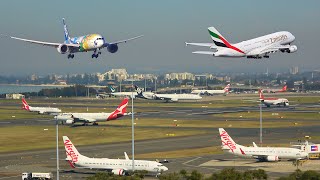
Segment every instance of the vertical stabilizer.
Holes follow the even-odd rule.
[[[115,90],[110,84],[109,88],[113,94],[115,91]]]
[[[262,91],[263,90],[259,89],[259,100],[262,101],[264,100],[264,96]]]
[[[63,140],[66,152],[67,158],[67,159],[72,167],[75,167],[73,166],[72,165],[78,162],[81,155],[77,150],[71,141],[67,136],[63,136]]]
[[[23,97],[22,102],[23,104],[22,109],[24,109],[28,111],[30,111],[30,107],[25,99]]]
[[[227,93],[228,93],[230,88],[230,84],[229,84],[224,88],[224,92]]]
[[[231,150],[233,152],[238,148],[236,147],[237,145],[233,140],[223,128],[219,128],[219,131],[222,143],[222,149],[227,150]]]
[[[64,36],[65,42],[68,42],[69,43],[71,38],[70,38],[66,23],[65,22],[65,18],[63,18],[62,21],[63,21],[64,31]]]
[[[125,98],[120,104],[115,111],[111,113],[111,115],[106,119],[109,120],[114,120],[125,115],[127,106],[128,104],[128,98]]]

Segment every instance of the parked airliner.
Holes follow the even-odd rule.
[[[166,102],[176,102],[180,100],[199,100],[203,98],[200,95],[196,94],[161,94],[150,92],[144,92],[137,86],[135,86],[135,88],[138,94],[137,97],[145,99],[154,100],[162,100]]]
[[[229,83],[223,90],[211,90],[207,89],[197,90],[192,90],[191,94],[205,94],[209,95],[220,94],[227,94],[229,93],[230,85]]]
[[[61,113],[61,109],[49,107],[35,107],[28,105],[27,101],[23,98],[22,101],[22,105],[23,103],[22,109],[26,109],[24,110],[31,112],[36,112],[40,114],[52,114],[52,115],[56,114]]]
[[[279,106],[283,105],[285,108],[285,106],[289,106],[289,102],[288,99],[284,98],[279,98],[273,97],[265,98],[262,91],[260,89],[259,92],[259,100],[268,107],[272,106],[270,105],[275,105]]]
[[[208,47],[214,51],[196,51],[192,53],[199,54],[205,54],[220,57],[243,57],[259,59],[264,58],[269,58],[269,53],[274,53],[278,51],[290,53],[296,52],[298,48],[296,45],[290,45],[296,39],[291,33],[287,31],[283,31],[277,32],[256,38],[248,40],[233,44],[228,42],[214,27],[209,27],[208,30],[211,37],[214,43],[190,43],[186,42],[186,45],[190,45]]]
[[[89,123],[93,123],[93,125],[98,125],[97,121],[98,122],[101,122],[113,120],[117,119],[125,115],[126,115],[126,109],[128,104],[128,100],[126,97],[120,104],[117,108],[116,110],[111,113],[63,113],[56,116],[56,120],[61,121],[66,124],[73,124],[79,122],[83,123],[83,125],[87,125]]]
[[[91,169],[106,170],[112,172],[117,175],[127,175],[128,171],[132,171],[132,159],[131,161],[125,152],[125,159],[120,159],[98,158],[90,158],[80,154],[76,148],[67,136],[63,136],[63,140],[66,152],[67,157],[66,159],[69,163],[72,168],[84,168]],[[159,175],[163,172],[168,170],[168,168],[162,164],[158,162],[154,161],[142,160],[134,160],[134,170],[143,171],[141,170],[147,171],[153,174]]]
[[[109,86],[109,88],[111,91],[111,95],[118,97],[126,97],[135,98],[137,94],[137,92],[116,92],[114,88],[111,86]]]
[[[261,90],[265,92],[266,90],[268,93],[272,93],[285,92],[287,91],[287,85],[284,85],[286,86],[282,86],[284,87],[280,89],[265,89]]]
[[[74,54],[78,52],[84,52],[93,51],[92,58],[98,58],[99,54],[101,54],[101,49],[103,48],[107,48],[108,52],[113,53],[117,52],[118,50],[118,44],[123,43],[142,37],[143,35],[138,36],[131,38],[119,41],[111,42],[107,42],[103,36],[99,34],[90,34],[82,36],[76,37],[70,37],[69,34],[66,23],[64,18],[61,20],[63,21],[64,31],[64,40],[66,40],[62,43],[57,43],[40,41],[20,38],[19,37],[9,36],[10,38],[27,42],[56,48],[59,53],[62,54],[68,54],[68,59],[70,58],[74,58]]]
[[[237,144],[233,141],[233,140],[223,128],[219,128],[219,131],[222,143],[222,150],[225,152],[236,155],[242,157],[251,157],[256,159],[260,161],[278,161],[281,159],[304,159],[308,158],[308,153],[302,150],[294,148],[276,147],[258,147],[254,142],[254,147],[248,147]]]

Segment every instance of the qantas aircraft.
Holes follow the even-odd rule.
[[[192,53],[199,54],[205,54],[220,57],[243,57],[259,59],[264,58],[269,58],[269,54],[279,51],[283,52],[292,53],[297,51],[297,46],[290,44],[296,39],[291,33],[286,31],[282,31],[252,39],[233,44],[228,42],[214,27],[209,27],[208,30],[211,37],[214,43],[190,43],[186,42],[186,45],[190,45],[208,47],[214,51],[196,51]]]
[[[99,54],[101,54],[101,49],[103,48],[107,48],[108,52],[113,53],[117,52],[118,50],[118,44],[123,43],[142,37],[143,35],[138,36],[124,40],[112,42],[106,42],[105,38],[102,35],[98,34],[90,34],[82,36],[76,37],[70,37],[69,34],[66,23],[64,18],[61,20],[63,21],[64,29],[64,40],[66,40],[62,43],[58,43],[39,41],[10,36],[9,35],[10,38],[23,41],[40,45],[52,47],[56,48],[59,53],[62,54],[68,54],[68,59],[70,58],[74,58],[74,53],[80,52],[84,52],[93,51],[92,58],[98,58]]]
[[[132,159],[131,161],[125,152],[125,159],[120,159],[98,158],[90,158],[80,154],[67,136],[63,136],[63,140],[66,152],[67,157],[66,159],[69,163],[72,168],[84,168],[91,169],[106,170],[114,173],[114,174],[122,176],[122,175],[126,175],[128,171],[132,171]],[[158,175],[165,171],[169,170],[168,169],[167,167],[160,163],[155,161],[141,160],[134,160],[134,170],[142,170],[150,172],[150,173]]]
[[[22,101],[23,106],[22,109],[26,109],[24,110],[31,112],[36,112],[40,114],[56,114],[61,113],[61,110],[57,108],[45,107],[33,107],[28,105],[27,101],[23,98]]]
[[[236,155],[242,157],[251,157],[256,159],[260,161],[278,161],[281,159],[304,159],[308,158],[308,153],[299,149],[295,148],[275,147],[258,147],[254,142],[254,147],[248,147],[237,144],[233,141],[233,140],[223,128],[219,128],[219,131],[222,143],[222,150],[225,152]]]
[[[285,87],[284,85],[282,89],[265,89],[262,91],[267,91],[268,93],[272,93],[285,92],[287,91],[287,85],[285,85]]]
[[[220,94],[227,94],[229,92],[230,84],[229,84],[222,90],[210,90],[206,89],[200,90],[194,90],[190,93],[193,94],[205,94],[209,95]]]
[[[270,105],[275,105],[279,106],[283,105],[285,108],[285,106],[289,106],[289,101],[287,99],[283,98],[265,98],[261,90],[259,90],[259,94],[260,98],[259,100],[268,107],[272,106]]]
[[[137,97],[145,99],[154,100],[162,100],[168,102],[176,102],[180,100],[199,100],[203,98],[197,94],[159,94],[151,92],[144,92],[137,86],[135,86],[136,89],[138,94]]]
[[[84,124],[82,125],[87,125],[89,123],[93,123],[93,125],[98,125],[97,121],[108,121],[117,119],[125,115],[126,115],[126,109],[128,104],[128,100],[127,98],[123,100],[117,108],[116,110],[111,113],[66,113],[60,114],[56,116],[56,119],[65,123],[66,124],[73,124],[78,122],[82,122]]]

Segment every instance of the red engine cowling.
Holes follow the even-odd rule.
[[[123,169],[114,169],[113,168],[112,173],[116,175],[122,176],[126,175],[126,171]]]
[[[57,51],[61,54],[64,54],[69,52],[69,49],[67,45],[65,44],[61,44],[57,47]]]
[[[272,161],[270,162],[275,161],[279,161],[279,157],[277,156],[267,156],[266,160],[268,161]]]

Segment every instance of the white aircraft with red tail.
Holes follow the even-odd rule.
[[[225,86],[223,90],[210,90],[206,89],[198,90],[192,90],[191,94],[205,94],[209,95],[220,94],[227,94],[229,93],[230,85],[229,83],[227,86]]]
[[[98,122],[108,121],[117,119],[125,115],[126,115],[126,110],[128,103],[128,98],[125,98],[120,104],[117,108],[116,110],[111,113],[66,113],[60,114],[55,117],[57,119],[56,120],[64,122],[66,124],[73,124],[78,122],[82,122],[84,124],[82,125],[87,125],[89,123],[93,123],[93,125],[98,125],[97,121]]]
[[[260,90],[259,89],[259,93],[260,99],[259,100],[268,107],[272,106],[270,105],[275,105],[279,106],[283,105],[285,108],[285,106],[289,106],[289,102],[288,99],[284,98],[279,98],[273,97],[265,98],[262,91]]]
[[[208,30],[211,37],[214,43],[190,43],[186,42],[186,45],[190,45],[208,47],[214,51],[196,51],[192,53],[199,54],[204,54],[219,57],[243,57],[259,59],[264,58],[269,58],[269,54],[274,53],[278,51],[290,53],[296,52],[298,48],[296,45],[290,45],[296,39],[291,33],[287,31],[283,31],[277,32],[256,38],[244,41],[237,43],[230,43],[213,27],[209,27]]]
[[[67,136],[63,136],[63,140],[66,152],[67,157],[66,159],[69,163],[72,168],[82,168],[91,169],[106,170],[120,176],[128,174],[128,171],[132,171],[132,163],[133,161],[129,159],[128,155],[124,151],[125,159],[120,159],[98,158],[90,158],[80,154],[76,148]],[[134,160],[134,170],[143,171],[147,171],[150,173],[157,175],[161,174],[163,172],[168,170],[168,168],[159,162],[146,160]]]
[[[280,89],[263,89],[264,92],[268,91],[266,92],[270,93],[274,93],[285,92],[287,91],[287,85],[284,86]]]
[[[254,143],[253,142],[254,147],[248,147],[237,144],[233,141],[233,140],[223,128],[219,128],[219,131],[222,143],[222,150],[225,152],[236,155],[242,157],[249,157],[254,158],[260,161],[278,161],[282,159],[307,159],[308,157],[308,153],[302,150],[296,148],[276,147],[259,147]]]
[[[31,112],[36,112],[40,114],[49,114],[53,115],[56,114],[61,113],[61,109],[49,107],[35,107],[28,105],[27,101],[23,98],[22,101],[22,105],[23,103],[22,109],[26,109],[24,110]]]

